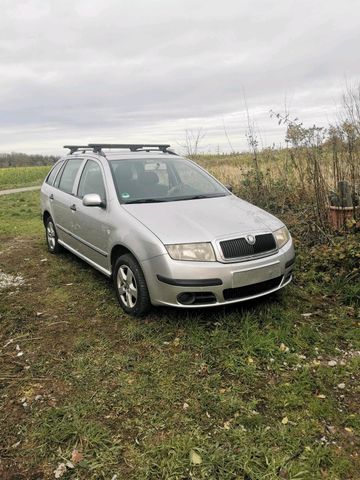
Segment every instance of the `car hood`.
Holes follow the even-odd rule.
[[[257,207],[233,195],[221,197],[167,202],[135,204],[123,204],[124,208],[133,216],[156,235],[164,244],[206,242],[224,237],[261,232],[273,231],[283,226],[282,222],[272,215]]]

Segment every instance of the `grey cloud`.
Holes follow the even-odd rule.
[[[74,1],[2,0],[3,21],[0,36],[0,149],[54,149],[66,137],[80,140],[96,134],[113,140],[146,135],[155,139],[167,135],[171,142],[181,137],[186,127],[203,126],[207,131],[207,143],[227,147],[223,129],[223,118],[228,125],[237,148],[245,148],[245,136],[238,133],[244,121],[245,97],[251,113],[269,141],[278,141],[283,133],[269,120],[268,110],[282,108],[285,95],[290,99],[294,113],[308,121],[325,121],[335,113],[335,101],[339,96],[346,79],[358,79],[360,68],[355,54],[359,36],[360,5],[354,0],[344,2],[324,0],[295,2],[291,0],[222,1],[126,1],[78,0]]]

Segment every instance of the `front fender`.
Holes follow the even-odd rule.
[[[144,225],[134,217],[123,209],[118,217],[115,228],[111,233],[109,241],[109,252],[112,252],[113,248],[117,246],[121,246],[124,247],[132,253],[139,263],[157,256],[162,255],[167,253],[166,248],[157,236]],[[109,268],[111,271],[111,255],[109,255]]]

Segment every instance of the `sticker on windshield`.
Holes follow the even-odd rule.
[[[126,199],[130,198],[130,194],[126,192],[125,192],[121,194],[122,199]]]

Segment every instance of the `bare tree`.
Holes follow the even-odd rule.
[[[226,128],[224,118],[223,121],[223,125],[224,131],[228,144],[230,148],[230,152],[231,154],[235,154],[235,150],[234,149],[231,141]]]
[[[196,156],[199,152],[200,144],[206,135],[202,128],[198,128],[197,130],[191,129],[185,129],[185,137],[182,143],[178,143],[185,151],[187,156]]]
[[[356,86],[346,85],[346,89],[342,99],[343,109],[343,113],[341,116],[342,123],[346,123],[351,124],[356,131],[359,136],[360,134],[360,83]]]
[[[254,120],[251,118],[249,110],[247,103],[246,98],[244,98],[247,120],[247,129],[245,133],[248,145],[249,148],[253,155],[254,169],[255,173],[255,177],[258,190],[261,186],[261,175],[258,158],[259,148],[258,132],[257,131]]]

